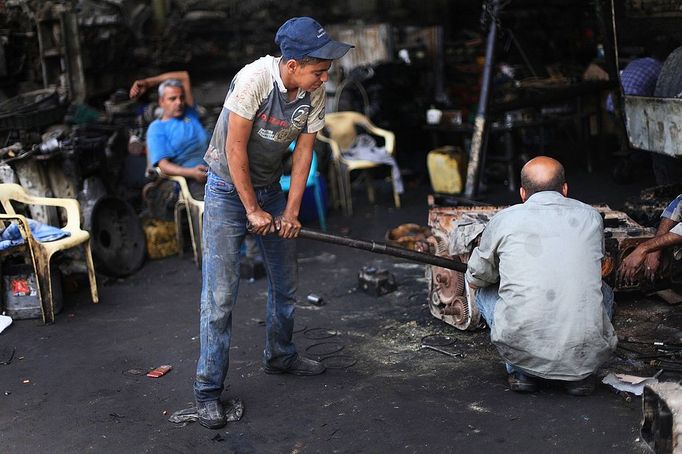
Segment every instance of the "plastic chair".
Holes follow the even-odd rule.
[[[325,208],[320,177],[318,170],[317,158],[315,153],[313,150],[310,168],[306,182],[306,188],[311,187],[314,189],[313,190],[318,218],[322,232],[327,230]],[[280,186],[284,192],[288,192],[290,188],[291,177],[287,175],[283,175],[280,179]],[[293,152],[295,148],[295,140],[289,147],[289,151]]]
[[[90,244],[90,234],[80,228],[80,210],[78,201],[74,199],[37,197],[28,194],[22,186],[15,184],[0,184],[0,201],[6,213],[0,215],[0,219],[6,221],[16,220],[30,254],[37,282],[41,304],[43,323],[54,323],[54,308],[50,262],[52,255],[56,252],[83,245],[93,303],[98,303],[99,299],[95,273]],[[70,236],[58,240],[42,243],[36,240],[32,234],[26,217],[15,212],[12,201],[19,202],[23,204],[44,205],[64,208],[67,216],[67,223],[62,229],[69,232]]]
[[[180,191],[178,199],[174,209],[176,232],[179,248],[179,253],[181,256],[183,252],[182,221],[182,211],[185,210],[191,238],[195,264],[201,269],[202,257],[202,231],[204,207],[204,201],[195,199],[190,192],[186,178],[182,176],[173,176],[165,175],[158,167],[154,169],[161,177],[166,178],[175,182],[179,185]]]
[[[369,203],[374,203],[375,195],[371,180],[367,170],[385,164],[362,160],[350,160],[344,158],[344,150],[349,149],[357,135],[356,126],[361,126],[369,133],[384,138],[386,151],[392,156],[395,151],[395,136],[393,132],[376,127],[364,114],[349,111],[328,113],[325,118],[326,128],[328,135],[322,132],[318,134],[317,138],[331,146],[334,163],[335,173],[334,178],[338,192],[338,200],[345,215],[352,216],[352,204],[350,174],[356,170],[365,171]],[[393,184],[393,192],[395,207],[400,208],[400,197]]]

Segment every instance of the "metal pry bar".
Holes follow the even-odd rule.
[[[362,240],[339,236],[308,229],[302,228],[299,233],[298,237],[301,238],[319,241],[365,250],[370,252],[398,257],[421,263],[433,265],[464,273],[467,269],[467,265],[458,260],[454,260],[402,248],[390,246],[383,243],[372,241]]]

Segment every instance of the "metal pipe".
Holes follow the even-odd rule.
[[[497,19],[500,8],[500,0],[485,0],[483,6],[485,15],[489,15],[489,26],[486,47],[485,61],[482,78],[478,109],[475,119],[474,130],[469,157],[465,187],[465,195],[470,198],[477,195],[482,163],[485,164],[485,156],[487,144],[487,136],[489,128],[488,114],[489,95],[492,89],[492,74],[494,63],[494,55],[497,27]]]
[[[350,247],[380,254],[389,255],[421,263],[433,265],[465,273],[467,269],[467,265],[459,261],[397,247],[390,246],[379,242],[355,239],[321,232],[313,230],[302,228],[299,233],[298,237],[302,238]]]

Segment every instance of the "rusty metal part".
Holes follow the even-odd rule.
[[[394,275],[386,270],[378,270],[377,268],[370,266],[365,266],[358,272],[358,285],[364,292],[377,297],[384,295],[393,291],[397,288],[396,280]]]
[[[386,234],[385,239],[389,245],[401,247],[413,250],[417,250],[417,243],[424,241],[431,236],[431,232],[429,228],[412,223],[404,224],[390,230]]]
[[[448,306],[456,297],[464,294],[464,284],[461,273],[454,272],[440,268],[436,267],[432,270],[433,280],[433,289],[438,292],[440,302]]]
[[[643,408],[643,417],[641,431],[642,438],[655,453],[682,453],[682,419],[680,415],[682,411],[682,386],[676,383],[667,382],[645,385],[642,402]]]

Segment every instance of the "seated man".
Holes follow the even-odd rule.
[[[668,206],[661,215],[661,220],[658,228],[655,237],[640,244],[630,253],[622,263],[619,272],[619,279],[628,282],[632,282],[643,269],[645,278],[653,281],[655,278],[661,263],[661,256],[664,249],[682,245],[682,225],[679,224],[682,219],[682,194],[676,197]]]
[[[469,258],[466,279],[470,287],[476,291],[476,305],[491,329],[491,339],[507,364],[508,382],[514,392],[532,392],[537,389],[538,378],[562,381],[567,392],[574,395],[590,394],[595,388],[594,373],[615,349],[617,341],[610,319],[614,293],[601,280],[601,261],[604,251],[602,217],[592,207],[567,197],[568,190],[562,165],[549,157],[536,157],[522,168],[520,194],[523,202],[499,212],[491,220],[484,231],[479,245]]]
[[[157,166],[165,175],[186,177],[192,196],[202,201],[203,199],[207,168],[203,159],[208,143],[208,136],[200,121],[194,105],[189,74],[183,71],[165,73],[152,77],[135,81],[130,90],[130,98],[136,98],[158,83],[159,105],[163,111],[161,118],[152,122],[147,131],[146,137],[149,161],[152,166]]]

